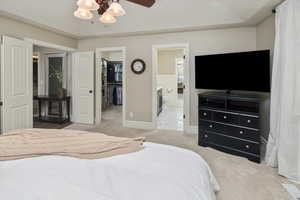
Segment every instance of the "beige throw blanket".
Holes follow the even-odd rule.
[[[134,152],[143,149],[143,144],[144,138],[124,138],[108,136],[103,134],[81,131],[70,130],[28,129],[23,130],[16,130],[0,136],[0,161],[7,160],[11,160],[34,157],[48,155],[55,155],[68,156],[86,159],[96,159]]]

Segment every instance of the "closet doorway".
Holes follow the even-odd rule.
[[[110,48],[108,49],[97,49],[96,53],[97,59],[97,67],[96,71],[98,78],[96,76],[96,92],[97,90],[96,99],[96,108],[98,112],[96,112],[96,121],[99,123],[111,123],[109,122],[117,123],[121,126],[123,125],[125,110],[125,48]]]

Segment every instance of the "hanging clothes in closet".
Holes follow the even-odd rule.
[[[122,67],[122,63],[115,63],[114,67],[115,73],[115,82],[122,82],[122,75],[123,71]]]
[[[116,105],[122,105],[122,87],[118,86],[116,86],[115,88],[114,86],[113,97],[113,104]]]
[[[110,105],[122,105],[123,100],[122,97],[123,92],[122,83],[122,77],[123,72],[122,63],[123,62],[109,61],[107,63],[107,94],[108,92],[107,99],[108,97],[107,102],[109,102]]]

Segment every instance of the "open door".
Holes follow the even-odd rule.
[[[77,52],[73,54],[73,64],[72,68],[73,74],[72,78],[73,82],[73,92],[72,90],[73,98],[73,113],[72,111],[73,122],[78,123],[90,124],[94,124],[94,52]]]
[[[26,128],[32,128],[33,124],[33,68],[32,61],[33,47],[31,43],[21,40],[5,36],[2,36],[1,55],[1,95],[3,103],[1,116],[2,124],[2,132],[4,133],[10,130]]]

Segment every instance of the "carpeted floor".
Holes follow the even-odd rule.
[[[96,132],[100,132],[108,135],[124,137],[132,137],[145,136],[147,141],[164,144],[172,145],[192,150],[202,156],[208,163],[212,169],[221,187],[221,191],[217,195],[217,200],[289,200],[292,198],[289,195],[280,184],[289,182],[285,178],[278,176],[276,169],[271,168],[263,164],[257,164],[249,161],[243,158],[234,156],[217,151],[210,148],[204,148],[197,145],[197,136],[184,134],[181,132],[162,130],[142,130],[122,127],[121,120],[117,119],[113,120],[114,111],[111,111],[104,114],[102,122],[100,125],[93,126],[74,124],[66,128],[68,129],[85,130]]]

